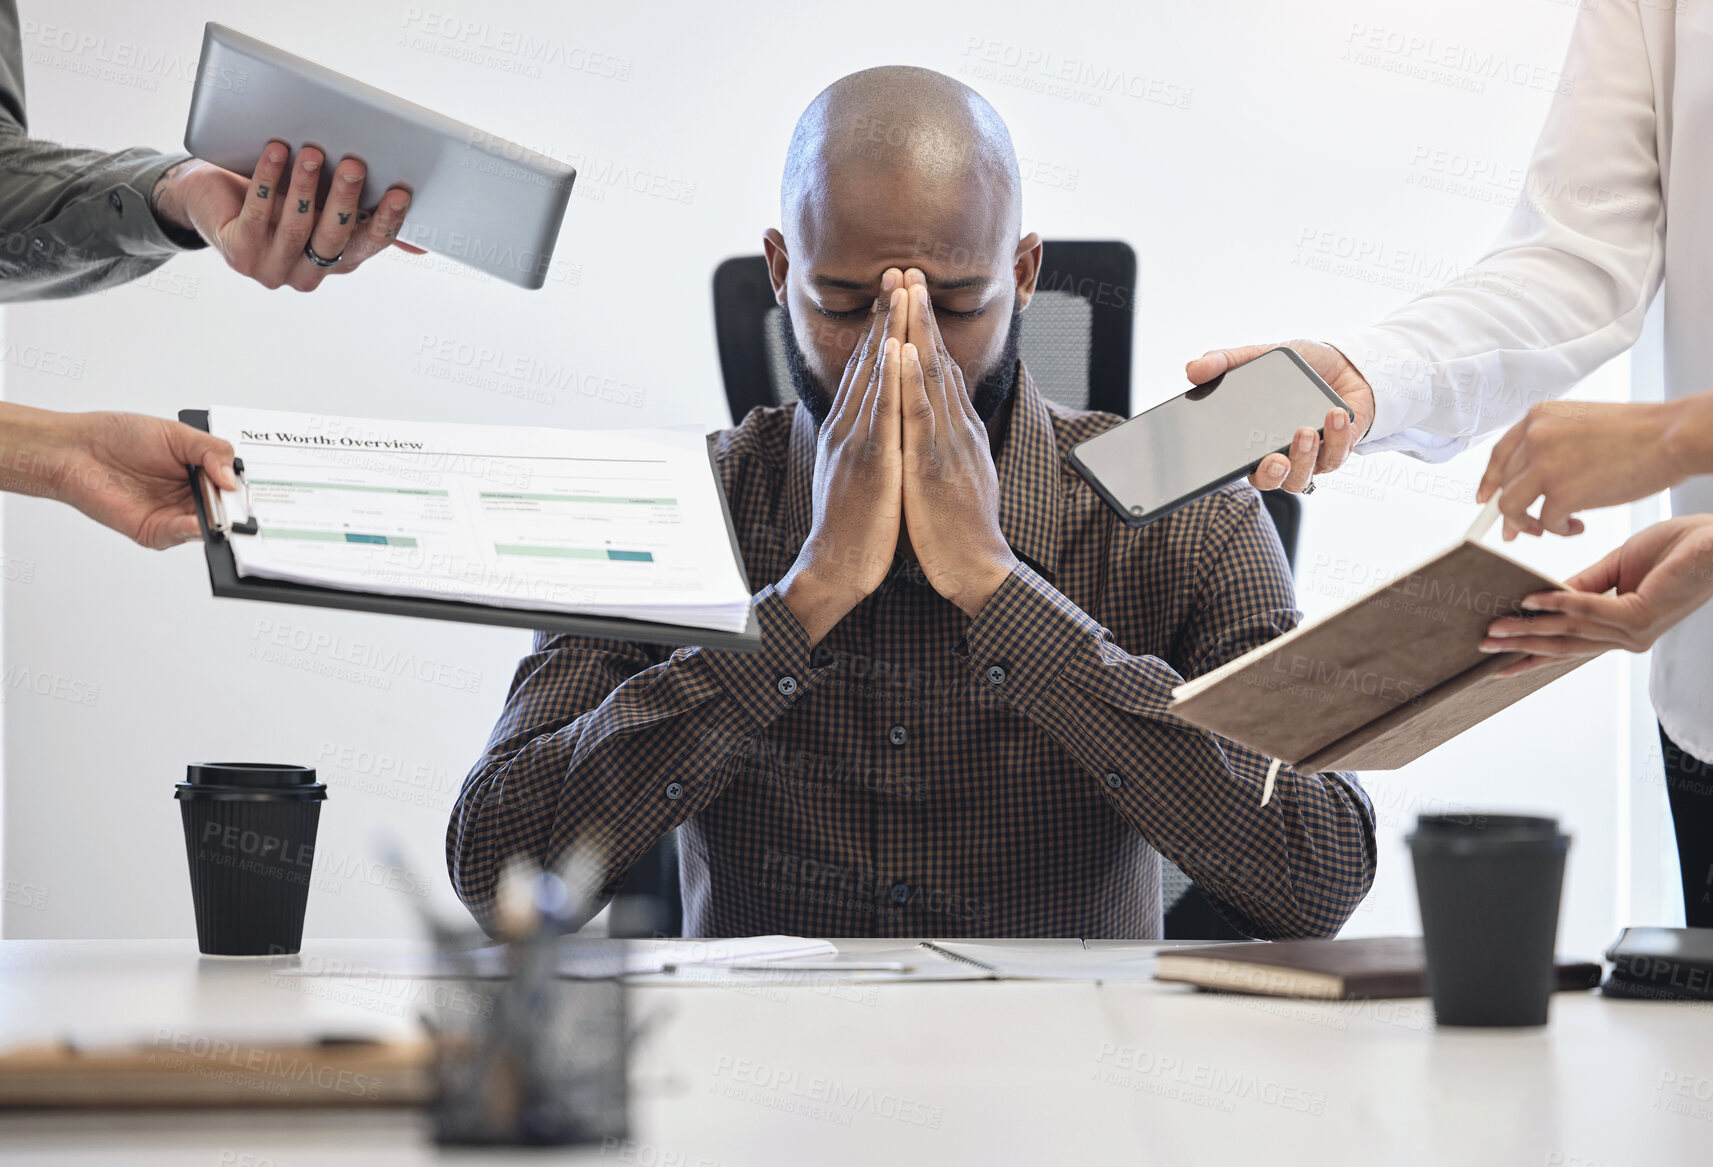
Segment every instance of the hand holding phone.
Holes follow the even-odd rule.
[[[1269,453],[1288,453],[1293,435],[1305,427],[1319,432],[1331,404],[1354,421],[1355,413],[1294,350],[1282,347],[1269,351],[1072,448],[1070,462],[1129,525],[1141,526],[1252,472]]]

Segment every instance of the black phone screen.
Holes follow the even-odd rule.
[[[1286,449],[1298,428],[1322,429],[1329,407],[1348,408],[1294,351],[1280,347],[1073,447],[1072,463],[1130,524],[1144,523],[1249,473],[1267,453]]]

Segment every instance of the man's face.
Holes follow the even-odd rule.
[[[965,179],[922,181],[877,174],[839,175],[806,203],[789,251],[778,231],[767,233],[768,260],[783,312],[782,326],[795,387],[818,423],[826,417],[850,356],[864,333],[886,269],[918,267],[926,278],[936,320],[949,353],[962,370],[978,413],[988,421],[1011,391],[1015,377],[1019,313],[1033,287],[1038,255],[1032,237],[1025,249],[1010,234],[1008,213],[981,184]]]

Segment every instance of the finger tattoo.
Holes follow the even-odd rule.
[[[306,199],[298,199],[298,213],[308,213],[310,206],[310,200]]]
[[[350,221],[351,217],[351,213],[345,212],[338,212],[339,225],[347,225]]]
[[[262,184],[257,187],[256,197],[265,200],[269,197],[269,185]]]

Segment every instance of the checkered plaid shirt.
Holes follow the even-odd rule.
[[[1159,937],[1162,924],[1159,854],[1179,864],[1238,930],[1260,937],[1332,936],[1368,891],[1375,868],[1374,812],[1352,774],[1282,772],[1269,806],[1258,806],[1268,758],[1182,723],[1166,712],[1172,688],[1288,630],[1298,621],[1289,569],[1256,492],[1238,483],[1138,530],[1119,522],[1065,461],[1068,448],[1122,420],[1046,402],[1023,371],[997,455],[1001,528],[1021,562],[973,622],[903,562],[814,649],[775,589],[810,530],[815,424],[800,406],[758,409],[716,439],[715,455],[754,593],[763,646],[756,655],[611,642],[541,632],[516,672],[502,715],[454,808],[446,844],[453,885],[478,919],[489,920],[500,865],[518,851],[552,864],[576,841],[600,855],[604,896],[661,836],[678,827],[687,935]]]

